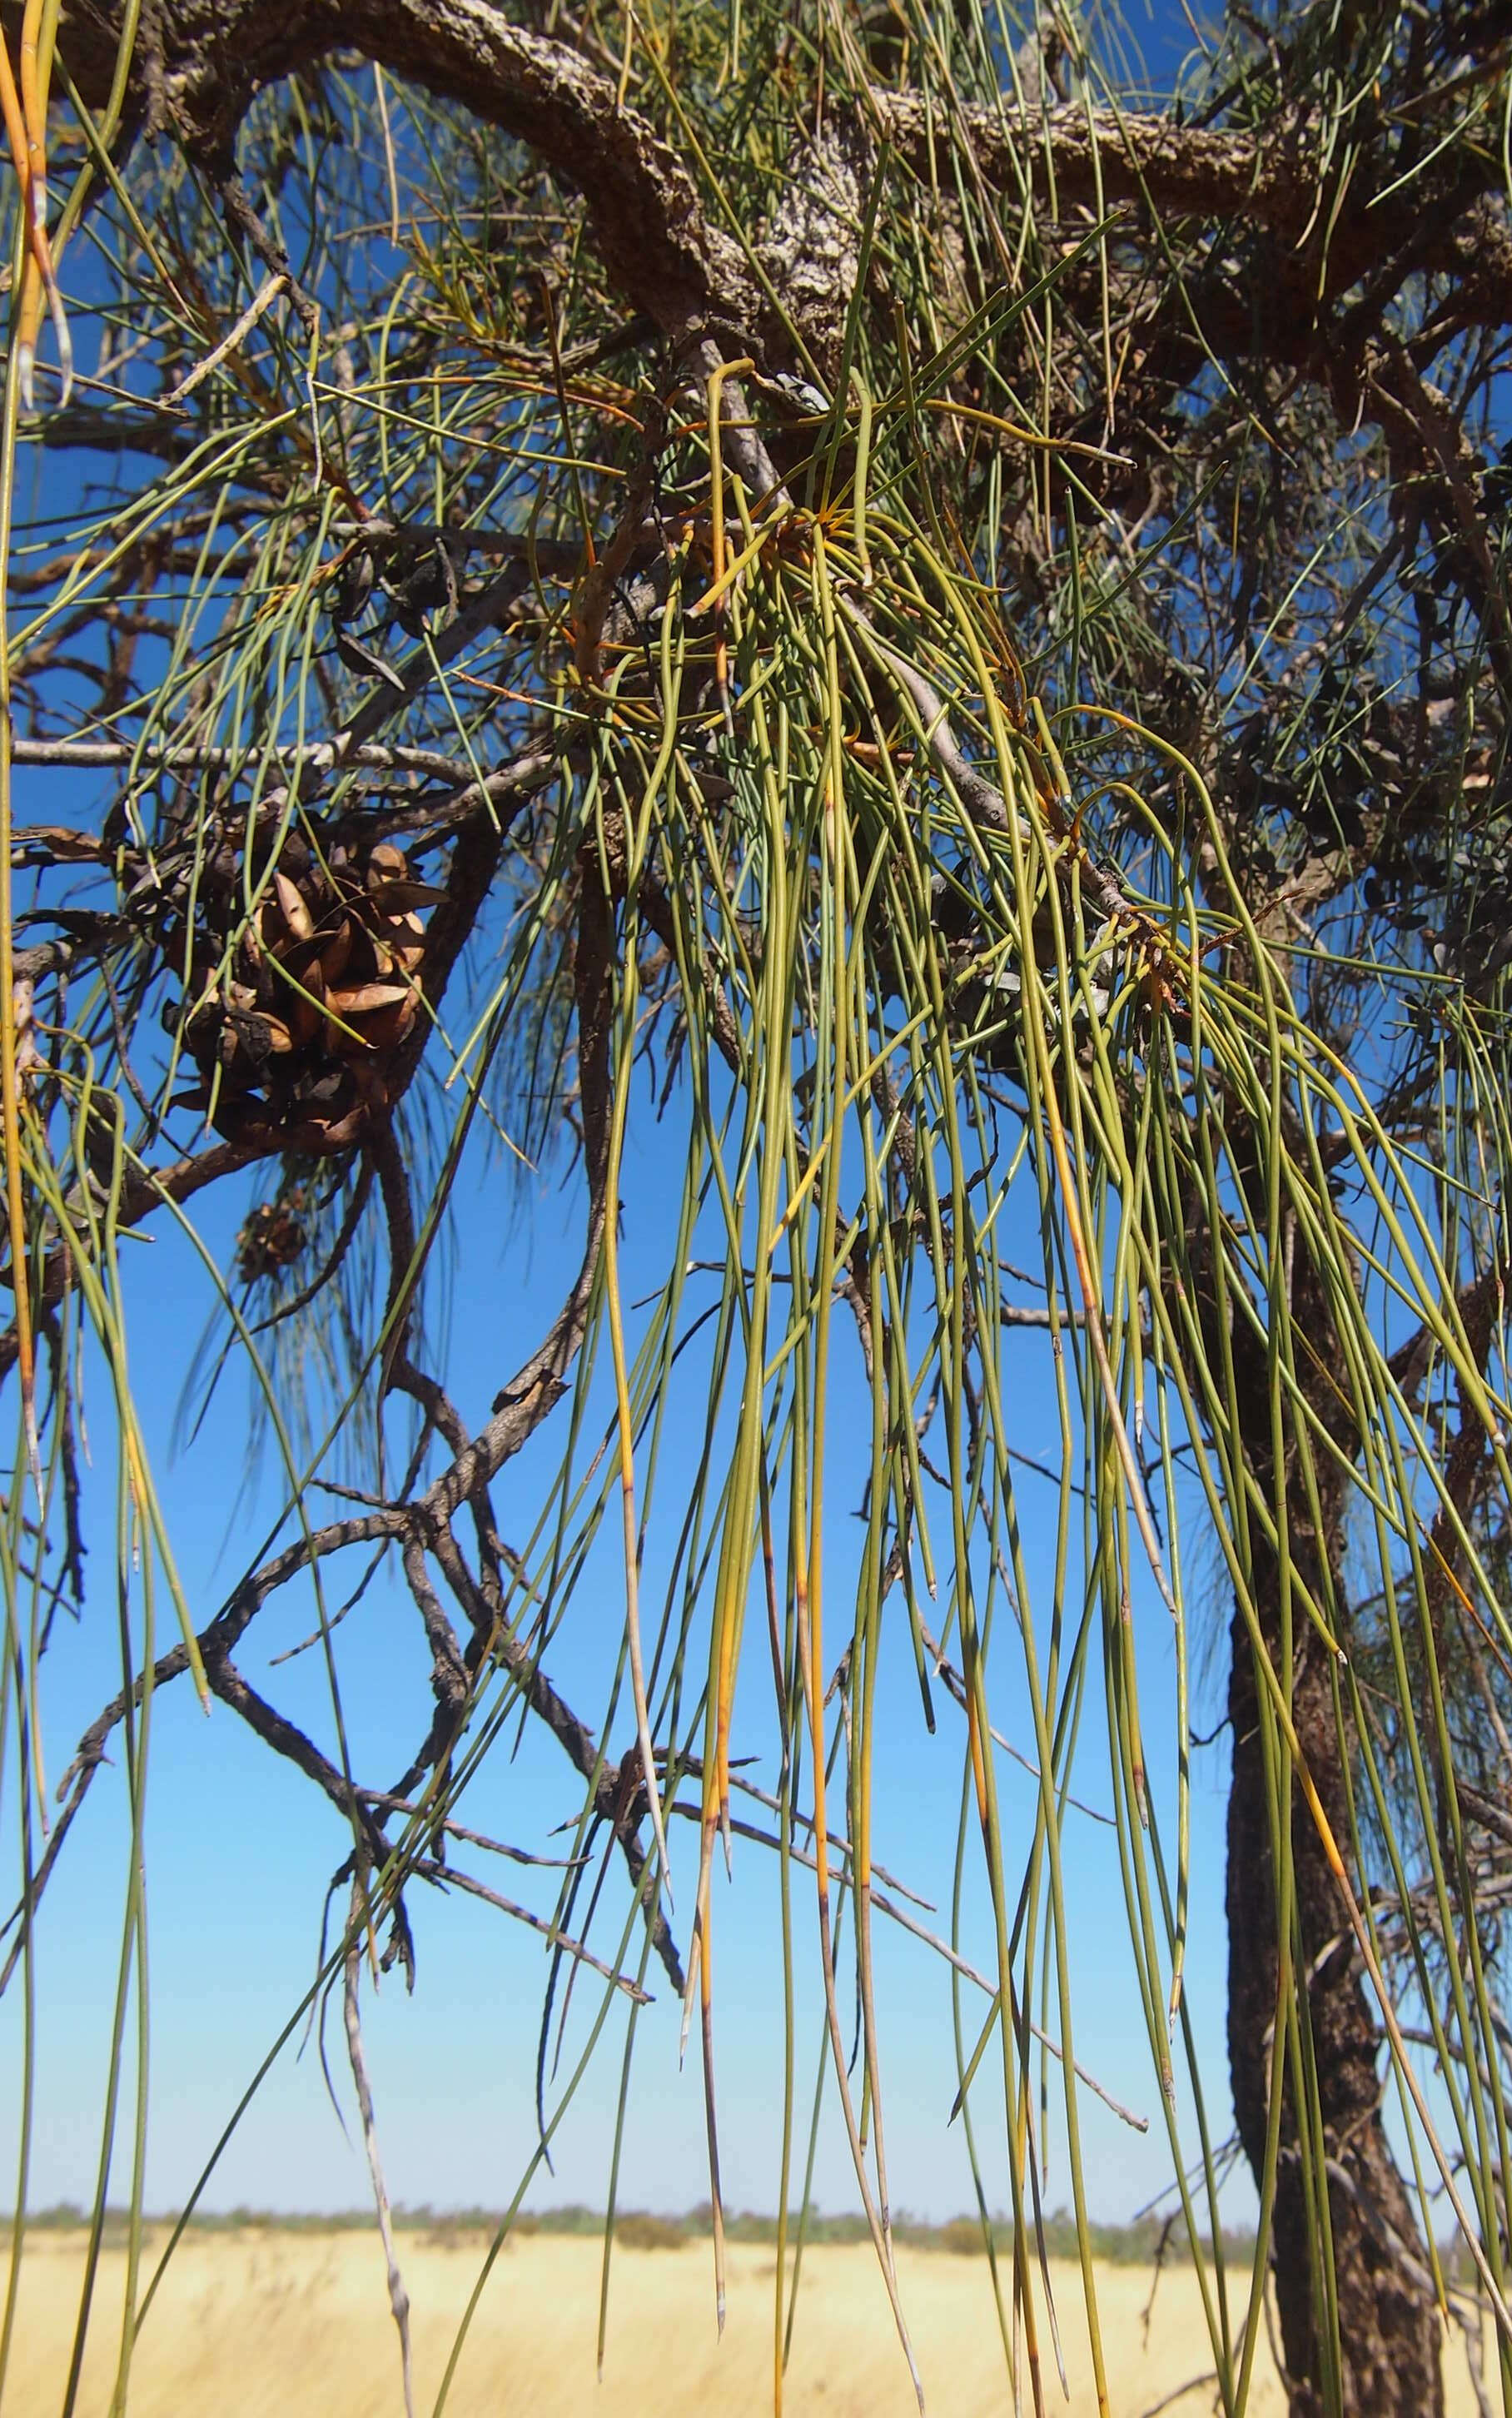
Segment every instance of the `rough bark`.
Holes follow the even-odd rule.
[[[353,50],[522,140],[585,197],[597,249],[627,300],[670,334],[712,320],[763,340],[771,359],[781,357],[785,342],[739,242],[710,220],[685,162],[572,44],[522,28],[486,0],[157,0],[144,8],[127,102],[128,123],[174,133],[204,160],[229,166],[237,129],[258,90],[325,54]],[[1502,324],[1512,315],[1512,226],[1500,186],[1500,157],[1458,145],[1443,169],[1379,207],[1369,175],[1360,173],[1331,212],[1315,207],[1324,164],[1321,124],[1304,109],[1261,130],[1181,126],[1165,113],[1092,112],[1077,106],[966,115],[982,179],[1012,200],[1053,190],[1062,217],[1129,206],[1158,222],[1196,215],[1271,236],[1277,283],[1246,276],[1229,298],[1229,328],[1203,329],[1217,354],[1259,350],[1262,326],[1280,360],[1309,350],[1322,306],[1388,262],[1451,276],[1464,324]],[[65,22],[62,52],[85,99],[102,108],[114,76],[122,9],[111,0],[77,0]],[[909,165],[927,166],[927,110],[916,93],[876,87],[869,98],[877,128]],[[849,295],[797,296],[817,310],[820,344]],[[1321,285],[1313,255],[1321,222],[1329,230]],[[784,278],[780,242],[770,267]]]
[[[1315,1825],[1294,1792],[1291,1827],[1300,1943],[1328,2170],[1345,2418],[1436,2418],[1443,2410],[1439,2326],[1415,2218],[1381,2120],[1380,2026],[1365,1988]],[[1235,1616],[1229,1697],[1234,1744],[1228,1825],[1229,2043],[1235,2119],[1252,2171],[1263,2165],[1271,2090],[1284,2060],[1274,2053],[1277,1967],[1275,1867],[1253,1659],[1247,1630]],[[1327,2363],[1311,2279],[1315,2228],[1299,2157],[1291,2078],[1285,2086],[1274,2217],[1273,2272],[1293,2418],[1323,2418]],[[1302,1637],[1292,1709],[1298,1737],[1336,1829],[1346,1822],[1327,1653],[1310,1627]]]
[[[1275,237],[1281,247],[1327,259],[1325,278],[1298,279],[1311,304],[1304,324],[1315,317],[1318,305],[1411,245],[1421,249],[1420,267],[1474,282],[1477,315],[1512,317],[1512,230],[1491,177],[1459,159],[1428,206],[1417,183],[1395,201],[1378,203],[1368,180],[1332,222],[1325,256],[1316,225],[1321,161],[1319,124],[1306,110],[1294,110],[1261,133],[1244,129],[1183,126],[1165,115],[1088,110],[1073,104],[1052,109],[1026,127],[979,109],[965,114],[979,168],[988,184],[1011,195],[1053,194],[1062,219],[1084,211],[1138,208],[1165,222],[1186,217],[1234,222]],[[878,115],[902,157],[924,174],[928,162],[928,114],[917,95],[878,94]],[[1271,298],[1241,290],[1233,301],[1245,315],[1263,308]]]
[[[614,84],[566,44],[522,29],[484,0],[296,0],[271,8],[263,0],[159,0],[134,53],[129,111],[137,124],[172,132],[207,163],[229,167],[236,130],[259,89],[336,50],[354,50],[524,142],[585,197],[599,253],[629,302],[671,333],[711,313],[739,324],[757,318],[759,301],[738,244],[705,221],[694,181],[681,162],[636,111],[619,105]],[[69,18],[63,52],[87,98],[102,105],[113,75],[120,11],[90,5]]]
[[[1418,2225],[1382,2122],[1381,2028],[1314,1819],[1294,1784],[1289,1798],[1296,1918],[1291,1937],[1292,1994],[1310,2039],[1326,2169],[1340,2359],[1336,2402],[1330,2387],[1334,2331],[1320,2298],[1316,2211],[1299,2152],[1297,2077],[1277,1997],[1279,1961],[1273,1797],[1267,1779],[1256,1660],[1246,1621],[1235,1610],[1229,1702],[1233,1755],[1228,1822],[1229,2047],[1236,2127],[1254,2175],[1263,2172],[1273,2090],[1282,2091],[1271,2259],[1292,2418],[1319,2418],[1337,2407],[1346,2418],[1442,2418],[1441,2332]],[[1349,1820],[1329,1649],[1299,1602],[1293,1602],[1291,1709],[1298,1741],[1336,1839],[1348,1843]],[[1342,1561],[1343,1484],[1335,1468],[1319,1468],[1322,1534],[1317,1533],[1293,1472],[1287,1473],[1291,1562],[1317,1599],[1324,1556],[1336,1577]],[[1273,1492],[1264,1354],[1252,1335],[1234,1336],[1252,1471],[1269,1494]],[[1281,1574],[1274,1553],[1255,1553],[1255,1610],[1273,1667],[1284,1673]],[[1292,1315],[1320,1339],[1330,1331],[1321,1289],[1298,1264]]]

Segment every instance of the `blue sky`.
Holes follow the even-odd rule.
[[[325,1887],[346,1844],[332,1809],[217,1703],[206,1718],[181,1679],[153,1707],[147,1831],[152,2077],[148,2205],[180,2205],[243,2089],[312,1982]],[[540,1939],[483,1905],[418,1888],[410,1899],[420,1957],[415,1997],[391,1978],[366,2019],[384,2152],[393,2196],[410,2203],[505,2205],[531,2155],[536,2030],[545,1970]],[[162,1229],[128,1253],[132,1364],[181,1573],[197,1622],[211,1615],[261,1542],[276,1507],[268,1482],[239,1495],[249,1408],[242,1371],[228,1374],[191,1446],[171,1445],[188,1354],[213,1303],[205,1274],[183,1241]],[[61,1861],[39,1923],[38,1985],[41,2022],[32,2203],[91,2196],[125,1862],[124,1786],[117,1766],[99,1775]],[[1123,2104],[1152,2120],[1143,2139],[1082,2092],[1088,2195],[1098,2215],[1125,2217],[1168,2181],[1168,2155],[1125,1931],[1112,1831],[1073,1813],[1064,1844],[1081,2063]],[[737,1840],[733,1885],[715,1879],[716,2036],[725,2197],[736,2206],[774,2204],[782,2025],[776,1864],[769,1850]],[[475,1422],[570,1282],[579,1246],[578,1197],[553,1171],[509,1218],[497,1173],[459,1208],[460,1290],[450,1370],[453,1395]],[[948,1971],[929,1950],[878,1921],[878,1990],[893,2204],[941,2218],[971,2201],[961,2131],[945,2123],[955,2087]],[[893,1597],[880,1686],[876,1857],[938,1910],[919,1919],[947,1934],[965,1742],[959,1717],[937,1685],[938,1736],[925,1733],[903,1602]],[[331,2108],[315,2050],[288,2048],[261,2090],[207,2188],[208,2204],[321,2208],[362,2203],[366,2170]],[[370,1781],[404,1766],[428,1701],[423,1639],[399,1573],[386,1571],[335,1637],[353,1766]],[[640,2022],[622,2188],[626,2204],[678,2209],[707,2196],[697,2041],[679,2072],[679,2008],[654,1967],[657,2001]],[[92,1595],[83,1623],[59,1622],[46,1666],[44,1746],[53,1782],[120,1675],[110,1585],[114,1510],[107,1388],[97,1367],[90,1384]],[[1222,1745],[1196,1755],[1190,1980],[1213,2123],[1225,2135]],[[550,1830],[574,1805],[577,1783],[556,1744],[530,1724],[512,1763],[497,1752],[457,1812],[469,1826],[538,1853],[563,1853]],[[621,1626],[623,1578],[612,1523],[546,1661],[553,1681],[590,1723],[601,1716]],[[624,2028],[618,2005],[532,2200],[603,2200]],[[330,1749],[333,1732],[320,1651],[271,1671],[269,1661],[316,1625],[308,1587],[264,1612],[237,1657],[248,1678]],[[641,1129],[625,1171],[624,1282],[630,1297],[660,1279],[680,1178],[674,1129]],[[1141,1691],[1156,1798],[1174,1826],[1170,1622],[1152,1591],[1138,1616]],[[690,1364],[649,1536],[643,1600],[656,1602],[702,1427],[702,1371]],[[736,1748],[763,1756],[752,1778],[775,1783],[765,1628],[754,1617],[745,1639]],[[795,1874],[795,1929],[801,1972],[799,2106],[807,2109],[820,2035],[812,1884]],[[503,1534],[519,1539],[533,1519],[551,1427],[496,1489]],[[1022,1439],[1043,1452],[1054,1410],[1034,1374],[1044,1339],[1008,1338],[1006,1371],[1023,1369]],[[832,1499],[848,1507],[861,1494],[860,1422],[842,1393],[832,1428]],[[1052,1491],[1029,1477],[1021,1492],[1037,1624],[1046,1620],[1047,1537],[1033,1517]],[[852,2203],[848,2151],[832,2108],[816,2175],[821,2205]],[[1078,1793],[1106,1810],[1106,1730],[1095,1700],[1084,1719]],[[1034,1783],[1000,1757],[1010,1864],[1033,1818]],[[1007,2185],[989,2058],[972,2093],[987,2170]],[[483,1875],[505,1894],[549,1915],[557,1876],[505,1865]],[[1005,1655],[994,1659],[995,1717],[1021,1752],[1033,1744]],[[994,1958],[973,1854],[961,1949],[981,1968]],[[684,1914],[696,1866],[696,1830],[675,1825],[671,1849]],[[205,1204],[206,1237],[226,1254],[240,1209],[230,1198]],[[1058,2089],[1051,2083],[1051,2201],[1068,2188]],[[830,1574],[834,1647],[847,1622],[844,1521]],[[0,2008],[0,2053],[15,2054],[21,2009],[17,1992]],[[594,1944],[610,1953],[624,1897],[617,1884]],[[1224,1618],[1217,1588],[1191,1608],[1198,1636]],[[329,2038],[339,2096],[349,2101],[337,2008]],[[568,2041],[582,2040],[597,1996],[580,1987]],[[963,1984],[963,2025],[973,2041],[985,2003]],[[13,2155],[14,2101],[0,2117],[0,2158]],[[1216,1680],[1193,1712],[1201,1730],[1219,1710]],[[612,1743],[622,1753],[632,1728],[623,1706]]]
[[[146,1841],[151,2081],[146,2205],[181,2205],[240,2095],[311,1984],[326,1885],[346,1844],[336,1814],[219,1704],[206,1717],[180,1680],[154,1706]],[[409,1898],[420,1960],[414,1997],[392,1977],[367,2012],[366,2031],[389,2191],[405,2203],[504,2206],[534,2151],[533,2069],[545,1961],[539,1937],[480,1904],[418,1888]],[[280,1508],[269,1479],[242,1492],[248,1404],[239,1370],[221,1385],[191,1445],[173,1447],[185,1370],[214,1301],[195,1255],[165,1223],[126,1253],[133,1370],[179,1569],[197,1623],[208,1619],[256,1552]],[[37,1935],[38,2039],[29,2196],[35,2206],[93,2196],[128,1840],[119,1763],[99,1776],[48,1894]],[[1169,2155],[1130,1955],[1112,1831],[1074,1814],[1066,1830],[1066,1877],[1080,2061],[1122,2104],[1150,2119],[1142,2136],[1081,2092],[1084,2171],[1094,2215],[1125,2218],[1169,2181]],[[776,1862],[763,1847],[737,1841],[733,1884],[715,1876],[716,2034],[725,2196],[731,2206],[775,2204],[783,2034]],[[475,1424],[567,1289],[580,1251],[580,1201],[555,1170],[506,1202],[501,1177],[458,1202],[459,1293],[448,1372],[452,1394]],[[878,1983],[893,2205],[941,2219],[971,2203],[962,2130],[946,2124],[955,2086],[950,1976],[937,1955],[878,1921]],[[337,2008],[329,2028],[330,2065],[348,2131],[333,2110],[314,2044],[285,2048],[215,2169],[206,2203],[305,2210],[366,2205],[367,2174],[352,2123]],[[963,1730],[941,1689],[938,1737],[926,1736],[902,1603],[893,1599],[880,1688],[877,1858],[936,1907],[922,1919],[948,1932],[962,1777]],[[115,1449],[106,1382],[97,1356],[89,1370],[91,1597],[83,1622],[59,1621],[46,1666],[42,1743],[52,1783],[121,1675],[112,1593]],[[697,2043],[679,2070],[680,2011],[655,1970],[656,2002],[640,2021],[620,2191],[622,2204],[679,2211],[708,2194]],[[429,1662],[399,1573],[384,1571],[335,1640],[344,1707],[362,1776],[398,1771],[412,1750]],[[1228,1763],[1223,1742],[1194,1756],[1189,1990],[1214,2135],[1227,2134],[1223,1815]],[[553,1741],[529,1725],[512,1762],[497,1753],[457,1813],[476,1829],[545,1854],[578,1785]],[[603,2201],[625,2027],[618,2002],[531,2201]],[[619,1633],[623,1580],[610,1534],[546,1662],[551,1677],[587,1720],[599,1720]],[[298,1586],[262,1616],[237,1658],[249,1679],[329,1744],[328,1691],[319,1652],[272,1671],[268,1663],[315,1625],[309,1589]],[[660,1282],[681,1178],[670,1132],[639,1128],[626,1167],[625,1293]],[[1174,1833],[1173,1659],[1169,1622],[1152,1591],[1136,1612],[1153,1790]],[[647,1601],[664,1577],[704,1401],[691,1366],[686,1430],[675,1421],[648,1552]],[[794,1929],[800,1961],[799,2155],[821,2040],[812,1886],[798,1873]],[[774,1781],[766,1636],[750,1623],[740,1699],[759,1781]],[[1033,1342],[1006,1341],[1025,1448],[1043,1450],[1055,1423]],[[831,2087],[815,2181],[822,2207],[851,2207],[856,2190]],[[1131,11],[1153,84],[1167,83],[1189,38],[1178,10]],[[496,1490],[505,1536],[528,1531],[551,1430]],[[990,2200],[1008,2196],[991,2058],[972,2093]],[[840,1399],[830,1444],[834,1501],[860,1497],[862,1427]],[[1095,1696],[1084,1718],[1079,1792],[1106,1811],[1106,1734]],[[1034,1783],[1005,1756],[999,1763],[1010,1851],[1033,1822]],[[1047,1618],[1049,1538],[1033,1524],[1040,1487],[1021,1489],[1037,1621]],[[988,1970],[994,1956],[984,1894],[971,1858],[962,1952]],[[486,1875],[505,1893],[549,1914],[557,1876],[509,1864]],[[19,783],[18,819],[59,820],[73,811],[55,775]],[[200,1206],[201,1228],[224,1264],[246,1201],[233,1190]],[[696,1832],[677,1825],[672,1843],[682,1940],[696,1863]],[[1051,2076],[1048,2202],[1069,2198],[1059,2088]],[[1194,1639],[1220,1630],[1226,1615],[1215,1571],[1189,1606]],[[23,2003],[18,1987],[0,2005],[0,2058],[18,2074]],[[1025,1706],[1006,1685],[997,1720],[1025,1753],[1032,1743]],[[0,2168],[15,2172],[20,2105],[13,2091],[0,2106]],[[1199,1732],[1221,1712],[1223,1652],[1192,1704]],[[579,1987],[562,2078],[598,2000]],[[127,2108],[111,2196],[125,2196],[131,2127]],[[608,1953],[623,1900],[617,1880],[596,1945]],[[842,1622],[846,1579],[842,1526],[831,1583]],[[968,2045],[985,2003],[962,1985]],[[1235,2222],[1250,2208],[1243,2180],[1228,2203]],[[622,1706],[612,1743],[622,1752],[631,1730]],[[1182,2101],[1182,2139],[1195,2146],[1190,2106]]]

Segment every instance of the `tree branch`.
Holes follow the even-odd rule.
[[[1330,219],[1317,207],[1325,167],[1322,122],[1315,114],[1294,110],[1256,130],[1183,126],[1168,115],[1085,109],[1074,103],[1021,117],[971,107],[961,112],[961,129],[988,184],[1023,198],[1054,199],[1060,215],[1132,204],[1151,208],[1162,219],[1237,220],[1291,248],[1327,222],[1327,295],[1346,290],[1359,275],[1411,244],[1418,268],[1452,276],[1461,284],[1461,300],[1474,322],[1498,325],[1512,316],[1512,224],[1496,200],[1500,167],[1488,151],[1478,182],[1468,181],[1463,146],[1458,146],[1444,182],[1414,178],[1386,202],[1376,201],[1393,177],[1357,173],[1344,206]],[[930,175],[931,144],[939,138],[924,98],[915,93],[873,91],[878,116],[901,158],[924,178]]]
[[[736,241],[707,224],[694,180],[647,120],[620,103],[615,84],[565,44],[522,29],[486,0],[293,0],[272,8],[263,0],[162,0],[154,12],[158,59],[150,77],[139,44],[128,101],[129,117],[145,123],[155,89],[167,99],[174,130],[191,152],[207,161],[228,161],[238,125],[257,91],[337,49],[358,51],[393,74],[465,105],[474,116],[526,144],[585,197],[599,254],[630,304],[665,332],[676,332],[717,308],[722,316],[756,322],[761,302]],[[123,10],[108,0],[69,15],[59,46],[85,98],[101,105],[110,90]]]

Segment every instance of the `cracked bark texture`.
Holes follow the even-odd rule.
[[[485,0],[157,0],[145,9],[128,99],[128,123],[169,129],[206,162],[229,171],[237,126],[259,90],[335,50],[354,51],[518,138],[584,196],[599,253],[628,301],[672,336],[709,319],[763,340],[774,365],[788,353],[781,325],[734,236],[710,222],[691,170],[639,113],[620,103],[614,82],[569,43],[518,26]],[[1229,219],[1274,237],[1273,276],[1233,295],[1205,336],[1218,352],[1258,350],[1299,360],[1325,304],[1376,265],[1410,252],[1413,268],[1453,273],[1467,319],[1488,325],[1512,318],[1512,236],[1496,160],[1458,153],[1439,182],[1375,207],[1365,178],[1319,214],[1320,123],[1302,109],[1256,132],[1180,125],[1167,115],[1064,105],[963,113],[981,180],[1012,205],[1053,191],[1059,215],[1074,225],[1093,207],[1137,213],[1147,222]],[[930,176],[929,110],[916,93],[877,85],[868,94],[873,128],[826,118],[796,160],[792,201],[769,232],[768,273],[830,359],[849,291],[845,264],[854,258],[854,213],[878,135],[923,179]],[[85,99],[102,108],[115,72],[120,10],[79,0],[66,20],[62,50]]]
[[[1339,2409],[1352,2418],[1442,2418],[1444,2405],[1439,2319],[1416,2216],[1394,2158],[1382,2118],[1381,2032],[1316,1825],[1293,1785],[1290,1831],[1297,1905],[1296,1967],[1306,1978],[1307,2018],[1316,2070],[1321,2153],[1326,2166],[1340,2340]],[[1289,2059],[1276,2035],[1278,1956],[1275,1930],[1275,1857],[1253,1648],[1246,1624],[1237,1614],[1232,1624],[1229,1707],[1234,1752],[1228,1817],[1229,2052],[1236,2124],[1253,2171],[1263,2166],[1272,2093]],[[1317,2220],[1300,2168],[1295,2080],[1285,2081],[1274,2216],[1274,2278],[1293,2418],[1323,2418],[1335,2352],[1321,2326],[1312,2281]],[[1316,1631],[1299,1615],[1291,1711],[1296,1733],[1336,1836],[1349,1836],[1328,1654]],[[1279,1584],[1274,1563],[1258,1573],[1258,1607],[1273,1659],[1280,1662]]]
[[[1336,2353],[1313,2285],[1317,2218],[1299,2158],[1296,2062],[1278,2030],[1275,1722],[1269,1778],[1254,1651],[1247,1624],[1237,1611],[1231,1627],[1229,1706],[1233,1758],[1228,1814],[1229,2051],[1236,2126],[1253,2171],[1262,2170],[1273,2091],[1283,2093],[1274,2218],[1274,2278],[1284,2361],[1294,2418],[1321,2418],[1331,2405],[1324,2383],[1337,2364],[1338,2406],[1347,2418],[1441,2418],[1444,2406],[1439,2319],[1416,2216],[1390,2147],[1382,2116],[1381,2029],[1316,1824],[1293,1782],[1289,1827],[1298,1919],[1288,1951],[1303,1981],[1318,2099],[1311,2153],[1326,2166],[1340,2340]],[[1336,1839],[1350,1837],[1329,1653],[1300,1607],[1293,1612],[1292,1722]],[[1325,1536],[1317,1536],[1302,1500],[1291,1505],[1291,1547],[1299,1572],[1315,1581],[1320,1554],[1341,1559],[1342,1491],[1336,1479],[1321,1490]],[[1274,1666],[1284,1669],[1280,1574],[1274,1555],[1260,1551],[1255,1573],[1256,1610]],[[1326,1308],[1302,1286],[1297,1309],[1326,1317]],[[1264,1396],[1264,1365],[1251,1372]],[[1270,1477],[1260,1455],[1256,1477]]]
[[[557,174],[585,195],[597,248],[628,300],[672,334],[714,309],[738,323],[756,317],[759,299],[736,242],[705,222],[695,184],[682,163],[638,113],[619,105],[613,83],[568,45],[521,29],[487,0],[301,0],[273,8],[255,0],[161,0],[152,16],[153,39],[137,46],[129,110],[135,122],[164,126],[212,168],[229,166],[237,129],[259,90],[337,49],[357,51],[391,72],[455,102],[529,146]],[[85,6],[69,20],[62,49],[86,97],[102,106],[114,69],[119,14]]]
[[[1335,1380],[1343,1359],[1325,1278],[1294,1232],[1287,1274],[1288,1308],[1310,1414],[1332,1450],[1314,1450],[1309,1489],[1289,1432],[1278,1466],[1272,1431],[1267,1339],[1234,1301],[1235,1275],[1217,1281],[1216,1239],[1199,1228],[1193,1236],[1199,1303],[1210,1369],[1230,1358],[1250,1478],[1287,1540],[1290,1584],[1275,1548],[1251,1514],[1250,1601],[1259,1639],[1236,1599],[1230,1628],[1228,1709],[1232,1759],[1227,1818],[1228,2043],[1235,2126],[1253,2174],[1261,2175],[1277,2097],[1280,2103],[1271,2266],[1291,2418],[1443,2418],[1442,2330],[1416,2214],[1382,2123],[1382,2028],[1318,1824],[1291,1768],[1261,1679],[1258,1643],[1285,1691],[1299,1750],[1335,1841],[1348,1859],[1352,1827],[1344,1768],[1349,1747],[1332,1654],[1297,1592],[1300,1586],[1347,1630],[1346,1525],[1351,1495],[1344,1474],[1361,1448],[1352,1397]],[[1333,2314],[1319,2272],[1318,2176],[1325,2176],[1333,2257]],[[1277,1936],[1278,1858],[1283,1823],[1292,1868],[1294,1920],[1287,1939]],[[1263,1182],[1241,1145],[1237,1172],[1258,1194]]]

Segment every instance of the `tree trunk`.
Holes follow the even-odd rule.
[[[1289,1828],[1293,1877],[1290,1994],[1278,2012],[1277,1881],[1257,1655],[1242,1611],[1234,1608],[1229,1704],[1232,1761],[1228,1819],[1229,2048],[1235,2125],[1258,2187],[1264,2170],[1274,2091],[1281,2092],[1270,2253],[1291,2418],[1443,2418],[1440,2324],[1415,2213],[1388,2143],[1381,2113],[1382,2026],[1316,1824],[1292,1776]],[[1347,1617],[1343,1570],[1349,1465],[1360,1446],[1351,1399],[1328,1374],[1340,1361],[1326,1285],[1295,1235],[1288,1273],[1292,1334],[1310,1339],[1297,1370],[1338,1456],[1312,1451],[1310,1488],[1299,1464],[1295,1422],[1278,1471],[1275,1458],[1267,1340],[1246,1318],[1232,1316],[1214,1280],[1214,1236],[1195,1231],[1200,1309],[1213,1365],[1228,1351],[1247,1467],[1266,1500],[1281,1507],[1292,1577],[1291,1712],[1297,1741],[1335,1839],[1347,1855],[1351,1833],[1345,1779],[1349,1741],[1340,1739],[1329,1648],[1306,1611],[1301,1590]],[[1256,1523],[1250,1526],[1250,1582],[1257,1622],[1273,1669],[1284,1685],[1282,1567]],[[1310,2173],[1300,2152],[1298,2058],[1287,2036],[1295,2006]],[[1331,2260],[1321,2238],[1318,2165],[1326,2172]],[[1276,1737],[1276,1794],[1284,1777],[1284,1752]]]
[[[1313,1820],[1293,1786],[1291,1829],[1300,1939],[1293,1940],[1305,1983],[1327,2164],[1340,2362],[1336,2390],[1331,2387],[1331,2331],[1311,2235],[1317,2228],[1299,2158],[1292,2074],[1276,2022],[1277,1946],[1275,1872],[1253,1652],[1244,1620],[1235,1615],[1229,1696],[1233,1762],[1228,1825],[1229,2043],[1237,2131],[1258,2181],[1263,2165],[1272,2087],[1284,2089],[1273,2230],[1273,2267],[1292,2418],[1319,2418],[1337,2409],[1348,2418],[1443,2418],[1440,2329],[1413,2207],[1388,2144],[1381,2116],[1380,2027]],[[1296,1618],[1293,1717],[1299,1742],[1336,1838],[1349,1836],[1327,1649],[1299,1609]],[[1279,1637],[1266,1639],[1279,1670]]]

